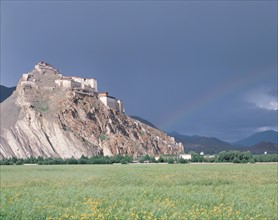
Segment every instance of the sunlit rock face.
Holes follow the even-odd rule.
[[[22,76],[13,95],[0,104],[1,110],[0,158],[8,158],[14,156],[20,158],[24,158],[32,156],[71,158],[70,157],[80,158],[81,156],[106,155],[110,156],[119,154],[124,155],[130,155],[135,157],[147,154],[154,156],[162,154],[173,154],[184,151],[181,143],[176,143],[174,139],[158,129],[153,128],[129,117],[122,112],[104,105],[98,98],[97,87],[93,88],[97,81],[85,84],[79,86],[72,81],[66,82],[64,87],[60,82],[65,79],[71,78],[62,76],[58,69],[44,62],[39,62],[32,71]]]

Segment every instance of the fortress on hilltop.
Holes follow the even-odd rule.
[[[122,101],[112,96],[108,96],[108,92],[104,92],[98,93],[97,80],[94,78],[89,78],[91,79],[72,76],[62,76],[62,74],[60,74],[59,70],[53,67],[49,64],[44,62],[45,61],[42,61],[35,65],[35,69],[33,69],[37,72],[32,72],[27,74],[23,74],[21,81],[21,85],[33,87],[38,87],[37,83],[35,82],[37,81],[36,77],[36,73],[46,74],[49,71],[54,72],[56,76],[54,82],[55,82],[55,86],[61,87],[67,89],[74,89],[72,90],[80,89],[86,91],[87,94],[92,93],[97,93],[97,96],[102,103],[107,107],[115,110],[121,113],[125,112]],[[49,89],[53,88],[53,86],[51,87],[50,85]]]
[[[163,132],[128,116],[125,112],[122,101],[107,92],[98,92],[97,80],[93,78],[85,78],[73,76],[63,76],[58,69],[43,61],[41,61],[29,72],[22,75],[13,94],[1,103],[0,159],[13,157],[20,158],[40,157],[47,158],[79,158],[83,156],[88,157],[100,155],[106,156],[123,155],[131,156],[137,158],[147,154],[151,156],[156,156],[166,154],[176,154],[184,151],[182,143],[177,143],[174,138]]]

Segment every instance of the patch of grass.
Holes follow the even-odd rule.
[[[94,165],[12,166],[1,166],[1,195],[0,219],[174,219],[278,219],[277,208],[278,203],[277,198],[278,194],[277,189],[277,164],[211,164],[207,165],[193,164],[177,164],[173,165],[161,164],[139,164],[135,165]]]
[[[47,112],[49,108],[48,109],[48,104],[44,102],[38,102],[40,103],[36,103],[35,108],[37,111],[42,112]]]
[[[99,139],[102,141],[107,140],[108,137],[104,134],[102,134],[104,133],[100,134]]]

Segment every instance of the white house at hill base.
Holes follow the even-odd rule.
[[[180,153],[179,158],[182,158],[186,160],[191,160],[192,159],[192,155],[190,154],[181,154]]]

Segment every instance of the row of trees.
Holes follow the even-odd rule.
[[[249,151],[245,152],[235,151],[222,151],[224,152],[220,152],[214,159],[214,162],[226,162],[241,163],[256,162],[254,161],[253,160],[252,155]]]
[[[131,156],[127,156],[117,155],[112,157],[106,156],[99,156],[87,157],[82,155],[79,159],[71,158],[66,159],[58,158],[50,158],[36,157],[38,158],[32,157],[24,159],[21,158],[19,159],[15,157],[10,158],[6,159],[0,161],[0,165],[12,165],[17,164],[15,165],[28,164],[51,165],[58,164],[107,164],[120,163],[125,164],[130,163],[134,160]]]
[[[126,164],[134,162],[145,163],[166,163],[171,164],[178,163],[182,164],[190,162],[192,163],[199,162],[204,162],[215,163],[219,162],[244,163],[267,162],[278,162],[278,154],[253,155],[249,152],[231,151],[223,151],[213,157],[208,157],[191,152],[192,157],[191,160],[186,160],[175,155],[165,155],[160,157],[156,160],[153,156],[145,155],[135,160],[130,156],[126,156],[118,155],[110,157],[108,156],[98,156],[88,157],[82,156],[78,159],[72,158],[65,159],[59,158],[54,158],[32,157],[25,159],[13,157],[11,158],[0,160],[0,165],[6,165],[37,164],[41,165],[64,164],[112,164],[117,163]]]
[[[219,162],[223,163],[246,163],[265,162],[278,162],[278,154],[269,154],[257,155],[253,155],[248,151],[244,152],[238,151],[222,151],[213,157],[209,157],[198,155],[200,154],[192,153],[192,157],[191,162],[208,162],[215,163]]]

